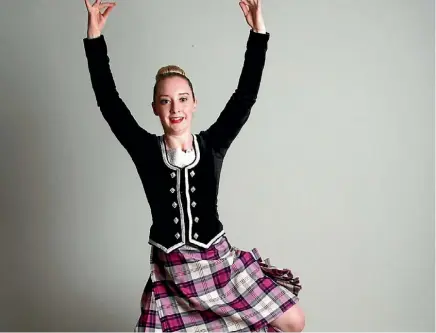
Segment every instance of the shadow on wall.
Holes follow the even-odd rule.
[[[1,201],[0,247],[2,271],[0,275],[0,331],[92,331],[133,329],[139,314],[140,295],[137,286],[131,286],[131,280],[123,275],[133,267],[126,267],[121,246],[127,241],[115,239],[116,233],[103,232],[102,225],[111,229],[110,220],[104,213],[105,199],[96,197],[92,202],[88,202],[79,194],[84,189],[94,191],[86,182],[86,177],[79,179],[78,174],[74,174],[74,162],[73,145],[69,140],[56,140],[65,129],[51,106],[52,112],[46,108],[51,95],[49,84],[53,79],[50,72],[35,68],[23,58],[15,58],[12,69],[2,68],[0,96],[2,112],[0,125],[2,158],[0,181],[0,195]],[[16,74],[15,67],[20,68],[18,72],[39,78],[43,84],[36,86],[27,77]],[[112,260],[112,251],[122,252],[117,259]],[[142,257],[146,267],[148,254],[144,253]],[[140,272],[144,285],[147,277]],[[127,286],[128,291],[123,291],[121,287]]]

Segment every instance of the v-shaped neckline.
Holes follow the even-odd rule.
[[[194,151],[195,156],[194,160],[190,163],[182,167],[180,167],[171,163],[168,157],[168,151],[173,148],[168,148],[167,146],[163,135],[159,137],[160,144],[161,148],[162,157],[166,166],[174,170],[187,169],[188,169],[192,168],[198,164],[200,156],[200,153],[197,138],[195,134],[192,134],[193,141],[192,150],[188,151],[190,152]],[[183,154],[188,152],[185,152],[182,150]]]

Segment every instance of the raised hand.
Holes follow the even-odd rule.
[[[252,29],[254,31],[260,33],[266,33],[266,29],[262,13],[261,0],[240,0],[239,4],[244,14],[246,20],[248,24]]]
[[[104,3],[100,0],[96,0],[92,6],[89,0],[84,0],[88,11],[88,38],[95,38],[99,36],[105,25],[108,16],[115,6],[117,4],[114,2],[108,2]]]

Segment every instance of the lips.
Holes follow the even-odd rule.
[[[171,119],[170,117],[170,122],[173,124],[177,124],[183,121],[184,119],[184,117],[172,117]]]

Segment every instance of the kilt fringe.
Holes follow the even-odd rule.
[[[267,258],[263,261],[256,247],[252,252],[259,264],[264,274],[274,280],[278,284],[286,288],[290,291],[296,296],[298,296],[300,291],[302,288],[299,277],[293,275],[292,270],[285,268],[278,268],[271,264],[270,258]]]

